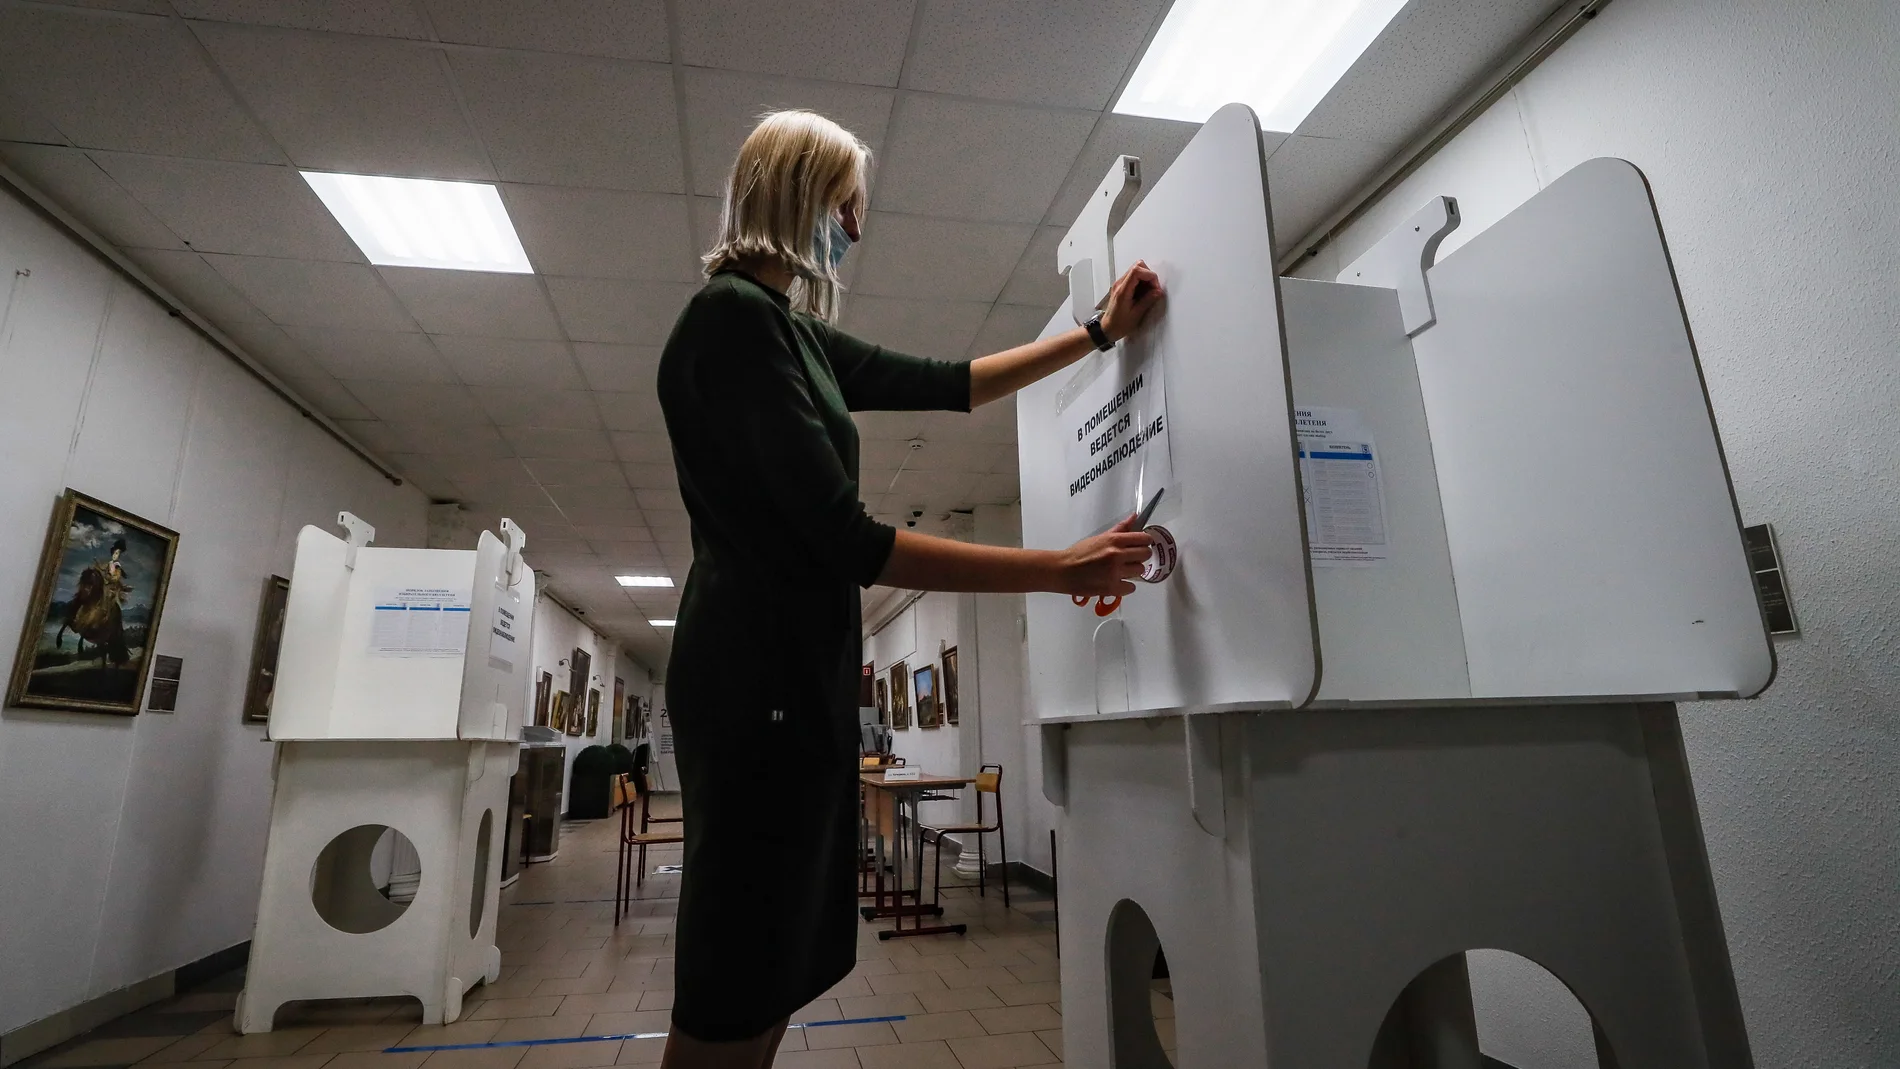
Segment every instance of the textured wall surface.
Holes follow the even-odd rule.
[[[10,664],[54,501],[68,485],[179,531],[179,544],[156,651],[185,659],[176,712],[128,717],[9,708],[0,711],[0,1034],[251,938],[271,796],[271,749],[262,726],[239,721],[263,584],[269,574],[288,575],[301,526],[331,527],[339,509],[353,511],[376,525],[382,546],[422,544],[426,498],[390,483],[101,261],[6,192],[0,192],[0,513],[9,523],[0,564],[0,640]]]
[[[1893,982],[1900,967],[1900,729],[1900,362],[1900,58],[1900,5],[1887,0],[1618,0],[1371,213],[1297,273],[1327,279],[1433,194],[1458,196],[1465,221],[1440,252],[1444,255],[1577,164],[1600,155],[1626,158],[1645,171],[1655,192],[1745,521],[1775,523],[1803,635],[1779,642],[1780,677],[1760,701],[1685,705],[1682,713],[1705,829],[1757,1065],[1900,1066],[1900,1015]],[[1488,1053],[1535,1067],[1536,1045]]]

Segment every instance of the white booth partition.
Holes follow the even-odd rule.
[[[1169,289],[1165,315],[1144,335],[1023,393],[1018,403],[1025,545],[1061,547],[1154,503],[1155,582],[1121,599],[1029,598],[1030,716],[1044,731],[1045,790],[1063,810],[1061,849],[1065,1047],[1071,1062],[1147,1069],[1168,1064],[1146,1010],[1147,968],[1163,952],[1174,992],[1178,1067],[1479,1065],[1463,951],[1498,947],[1538,960],[1571,986],[1595,1018],[1601,1063],[1625,1068],[1746,1065],[1747,1048],[1672,701],[1756,696],[1775,674],[1722,451],[1655,213],[1642,174],[1623,160],[1586,162],[1442,261],[1435,250],[1459,219],[1454,200],[1437,198],[1331,283],[1276,278],[1258,126],[1237,104],[1216,113],[1126,221],[1116,218],[1140,165],[1124,156],[1061,247],[1073,295],[1048,330],[1083,319],[1120,269],[1145,259]]]

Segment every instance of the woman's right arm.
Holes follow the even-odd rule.
[[[1064,550],[1032,550],[967,543],[900,530],[877,582],[905,589],[986,593],[1054,592],[1075,595],[1125,595],[1135,591],[1131,580],[1140,574],[1152,547],[1147,534],[1132,529],[1132,516],[1108,531],[1084,540]]]

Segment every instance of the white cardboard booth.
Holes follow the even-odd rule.
[[[1050,333],[1089,313],[1119,270],[1145,259],[1169,287],[1167,309],[1151,330],[1023,392],[1018,404],[1025,545],[1063,547],[1159,500],[1150,521],[1172,549],[1172,572],[1126,599],[1028,598],[1029,714],[1043,729],[1046,791],[1063,810],[1060,843],[1065,1050],[1070,1063],[1148,1069],[1168,1065],[1148,1013],[1147,981],[1158,944],[1170,969],[1181,1068],[1478,1065],[1462,951],[1492,947],[1526,955],[1563,979],[1594,1017],[1604,1066],[1669,1069],[1747,1064],[1747,1045],[1672,703],[1758,695],[1775,673],[1718,434],[1646,180],[1629,162],[1602,158],[1579,166],[1439,263],[1437,245],[1459,223],[1455,202],[1439,197],[1330,283],[1276,276],[1260,133],[1251,111],[1236,104],[1216,113],[1131,214],[1139,161],[1119,160],[1058,251],[1072,294]]]
[[[267,1032],[284,1002],[408,994],[422,1001],[425,1024],[455,1021],[467,989],[498,976],[500,957],[495,940],[504,822],[531,666],[528,647],[535,601],[533,571],[520,561],[524,536],[511,521],[501,521],[506,542],[484,531],[474,551],[375,548],[372,528],[347,512],[338,516],[347,540],[308,526],[299,532],[269,730],[277,746],[269,841],[247,979],[235,1016],[240,1033]],[[420,880],[409,903],[394,902],[379,885],[395,835],[399,834],[420,861]]]

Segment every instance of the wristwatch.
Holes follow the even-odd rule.
[[[1102,326],[1103,314],[1099,311],[1082,324],[1096,348],[1101,351],[1108,351],[1114,348],[1115,342],[1110,339]]]

